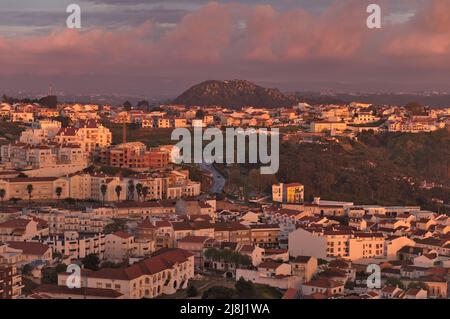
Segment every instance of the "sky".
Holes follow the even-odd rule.
[[[0,0],[0,90],[21,90],[45,93],[50,85],[59,91],[88,94],[92,93],[175,96],[192,85],[205,80],[246,79],[265,86],[276,87],[286,91],[323,91],[327,90],[372,92],[377,91],[391,92],[432,90],[450,92],[450,0],[224,0],[220,1],[186,0]],[[382,29],[367,29],[367,5],[375,2],[382,7]],[[68,29],[66,7],[74,2],[81,7],[81,29]]]

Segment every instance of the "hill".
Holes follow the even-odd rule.
[[[229,169],[229,186],[245,189],[249,192],[261,192],[270,193],[272,183],[276,180],[283,182],[299,182],[305,185],[305,199],[311,201],[313,197],[354,202],[358,204],[401,205],[419,205],[426,209],[438,211],[450,210],[439,205],[433,199],[441,200],[448,205],[450,200],[450,131],[443,130],[432,133],[410,134],[393,133],[378,134],[364,133],[359,136],[358,141],[343,139],[336,143],[313,144],[309,143],[285,142],[280,145],[280,169],[275,176],[259,176],[258,165],[242,164]],[[436,188],[428,189],[420,187],[423,181],[435,182]]]
[[[291,106],[298,101],[295,97],[283,94],[280,90],[261,87],[251,82],[242,80],[222,81],[212,81],[206,81],[192,87],[183,93],[173,101],[176,104],[182,104],[190,106],[214,106],[214,105],[233,108],[239,108],[245,106],[278,107],[287,106]]]

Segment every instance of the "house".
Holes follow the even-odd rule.
[[[265,250],[257,245],[249,244],[242,244],[238,245],[236,250],[243,255],[245,255],[249,256],[252,262],[252,265],[256,267],[263,261],[264,255]]]
[[[32,239],[34,237],[48,234],[48,227],[45,223],[28,218],[17,218],[8,220],[0,224],[0,241],[23,241]]]
[[[310,256],[298,256],[293,259],[290,262],[292,269],[292,275],[295,276],[300,277],[301,283],[309,282],[317,271],[318,263],[317,258]]]
[[[276,262],[272,260],[267,260],[260,263],[257,267],[258,271],[261,277],[270,277],[283,276],[287,276],[292,274],[292,268],[290,264]]]
[[[422,267],[433,267],[438,262],[438,258],[439,256],[437,252],[433,250],[430,251],[420,256],[413,258],[413,263],[415,266]]]
[[[240,268],[236,269],[236,279],[242,278],[246,280],[251,281],[256,284],[262,284],[277,288],[286,290],[290,288],[298,289],[300,282],[298,277],[292,275],[292,268],[290,264],[284,263],[279,263],[269,260],[267,260],[258,265],[257,270]]]
[[[22,255],[24,256],[23,263],[31,263],[35,261],[40,261],[48,263],[52,262],[52,250],[50,246],[41,243],[33,242],[28,242],[10,241],[6,243],[9,247],[16,250],[20,250]]]
[[[302,296],[310,296],[317,293],[321,294],[329,298],[341,297],[344,293],[344,283],[335,281],[325,278],[319,278],[314,280],[309,281],[301,285],[301,292]]]
[[[423,282],[428,288],[428,294],[430,298],[446,299],[448,296],[448,284],[447,279],[443,277],[438,275],[429,275],[427,276],[421,277],[420,276],[419,281]]]
[[[398,299],[403,297],[404,291],[400,288],[396,286],[386,286],[381,289],[381,298],[384,299]]]
[[[428,294],[427,290],[415,288],[411,288],[407,290],[404,295],[404,299],[427,299],[428,295]]]
[[[275,202],[291,204],[300,203],[304,202],[304,185],[297,183],[293,183],[287,184],[282,183],[278,184],[274,184],[272,187],[272,200]]]

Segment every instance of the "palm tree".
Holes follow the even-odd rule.
[[[143,185],[140,183],[139,182],[136,186],[136,190],[138,198],[138,200],[139,202],[142,195]]]
[[[55,192],[57,196],[57,197],[59,201],[62,194],[62,190],[63,191],[62,187],[57,187],[55,190]]]
[[[101,190],[102,196],[103,204],[104,206],[106,194],[107,192],[107,186],[106,184],[102,184],[101,186]]]
[[[28,193],[29,199],[29,206],[31,205],[31,201],[33,189],[33,185],[32,184],[28,184],[26,188]]]
[[[2,205],[3,206],[4,199],[6,195],[6,191],[4,189],[0,189],[0,197]]]
[[[133,181],[131,179],[128,184],[128,195],[129,200],[134,200],[135,186]]]
[[[115,189],[115,190],[117,197],[117,201],[120,202],[120,195],[122,191],[122,186],[118,185],[117,185]]]
[[[144,199],[145,202],[146,200],[147,195],[148,197],[149,191],[149,187],[145,186],[144,188],[143,186],[142,192]]]

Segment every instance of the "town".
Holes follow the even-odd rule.
[[[176,162],[172,155],[175,141],[169,141],[173,129],[279,128],[282,140],[303,144],[340,143],[341,139],[358,140],[360,134],[421,134],[450,130],[450,108],[428,108],[412,103],[405,106],[379,105],[360,103],[310,105],[306,103],[275,108],[252,106],[235,109],[216,106],[207,107],[164,104],[152,107],[147,103],[116,105],[57,103],[51,98],[38,102],[10,101],[6,96],[0,107],[1,126],[0,139],[0,299],[117,299],[172,298],[377,299],[448,299],[450,259],[450,217],[445,212],[449,199],[441,199],[442,210],[431,211],[420,206],[382,205],[344,201],[334,198],[321,198],[321,193],[306,199],[306,189],[301,179],[295,182],[275,181],[268,192],[261,192],[253,197],[228,193],[226,167],[210,163],[193,164]],[[81,267],[80,288],[69,288],[66,283],[71,273],[66,271],[69,264]],[[376,288],[368,284],[368,266],[379,268],[380,285]]]

